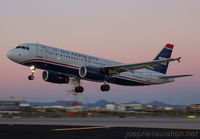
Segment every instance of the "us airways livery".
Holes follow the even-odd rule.
[[[21,44],[15,48],[8,51],[7,53],[7,57],[16,63],[30,67],[31,71],[31,75],[27,77],[30,81],[34,79],[34,74],[36,69],[40,69],[44,70],[42,74],[43,80],[49,82],[59,84],[68,84],[71,78],[78,84],[75,87],[75,92],[80,93],[84,91],[84,88],[80,84],[80,80],[85,80],[97,82],[104,82],[100,87],[101,91],[109,91],[110,89],[109,83],[118,84],[116,85],[134,86],[155,85],[173,82],[175,78],[190,76],[189,74],[185,75],[181,75],[167,76],[166,74],[169,62],[176,61],[180,62],[181,57],[177,58],[171,58],[172,51],[175,46],[171,44],[167,44],[155,58],[151,61],[139,63],[126,64],[118,62],[96,57],[56,48],[40,44],[34,43],[25,43]]]

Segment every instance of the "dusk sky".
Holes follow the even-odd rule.
[[[6,57],[7,51],[22,43],[28,42],[39,43],[65,49],[126,63],[131,63],[149,61],[153,59],[166,43],[171,43],[175,45],[172,57],[182,57],[181,63],[175,62],[170,63],[167,74],[171,75],[182,74],[193,74],[193,77],[176,79],[176,82],[168,84],[142,87],[129,87],[110,84],[112,89],[109,92],[103,93],[99,90],[102,83],[95,83],[82,81],[82,84],[85,88],[85,92],[78,97],[83,103],[94,102],[100,99],[124,103],[122,102],[138,101],[144,103],[157,100],[172,104],[183,104],[200,103],[200,0],[169,0],[165,1],[157,0],[129,0],[125,1],[111,0],[73,0],[69,1],[65,0],[0,0],[0,62],[1,66],[0,71],[0,99],[5,99],[12,95],[19,99],[25,97],[31,101],[50,101],[71,99],[70,93],[66,93],[69,89],[68,85],[60,85],[44,82],[41,77],[42,70],[36,70],[35,81],[30,81],[26,78],[30,73],[29,67],[22,66],[11,61]]]

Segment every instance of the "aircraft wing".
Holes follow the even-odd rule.
[[[165,64],[167,62],[177,61],[180,62],[181,57],[178,58],[172,58],[166,59],[156,60],[148,62],[137,63],[131,64],[122,64],[114,66],[112,66],[102,67],[101,69],[105,71],[109,71],[112,74],[118,74],[118,73],[130,71],[131,72],[135,70],[146,68],[154,69],[152,68],[159,66],[161,64]]]
[[[185,75],[180,75],[166,76],[159,77],[162,79],[170,79],[173,78],[171,79],[184,77],[192,76],[194,75],[188,74]]]

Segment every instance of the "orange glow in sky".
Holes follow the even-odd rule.
[[[32,99],[41,97],[41,101],[56,100],[67,98],[66,94],[67,85],[57,85],[44,82],[41,78],[41,71],[36,70],[36,80],[28,82],[27,77],[30,73],[29,68],[14,63],[6,57],[6,52],[21,43],[28,42],[39,43],[65,49],[126,63],[130,63],[148,61],[154,58],[166,43],[171,43],[175,45],[174,51],[172,57],[182,57],[182,61],[180,64],[176,62],[170,63],[168,73],[169,75],[182,74],[194,74],[193,77],[178,79],[174,83],[163,85],[144,87],[127,87],[111,85],[112,90],[108,93],[101,93],[99,88],[101,84],[97,83],[83,82],[85,89],[83,97],[92,102],[100,99],[104,99],[119,102],[127,102],[137,100],[144,102],[155,100],[167,101],[169,97],[172,104],[179,104],[200,103],[200,77],[199,73],[200,69],[200,38],[200,20],[199,16],[200,10],[200,0],[195,0],[191,1],[187,0],[170,0],[164,1],[156,0],[124,1],[112,0],[108,1],[104,0],[98,1],[89,0],[79,1],[68,1],[58,0],[54,1],[44,0],[32,0],[28,1],[22,0],[15,1],[7,0],[0,1],[0,49],[1,47],[0,56],[0,78],[0,99],[10,96],[25,97]]]

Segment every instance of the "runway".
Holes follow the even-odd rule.
[[[155,128],[169,128],[188,129],[196,129],[200,130],[200,119],[198,118],[192,119],[184,118],[156,117],[152,117],[132,117],[122,118],[114,117],[98,118],[94,117],[88,118],[71,118],[67,117],[63,118],[0,118],[0,124],[28,124],[35,125],[33,124],[40,125],[73,125],[92,126],[106,126],[125,127],[136,127]]]
[[[77,139],[102,139],[113,138],[117,139],[140,138],[200,138],[200,119],[178,119],[156,118],[121,118],[111,117],[109,118],[10,118],[12,119],[4,118],[0,118],[0,137],[4,139],[10,138],[30,139],[36,139],[40,138],[44,139],[49,138],[47,139],[55,138],[64,139],[68,138]]]

